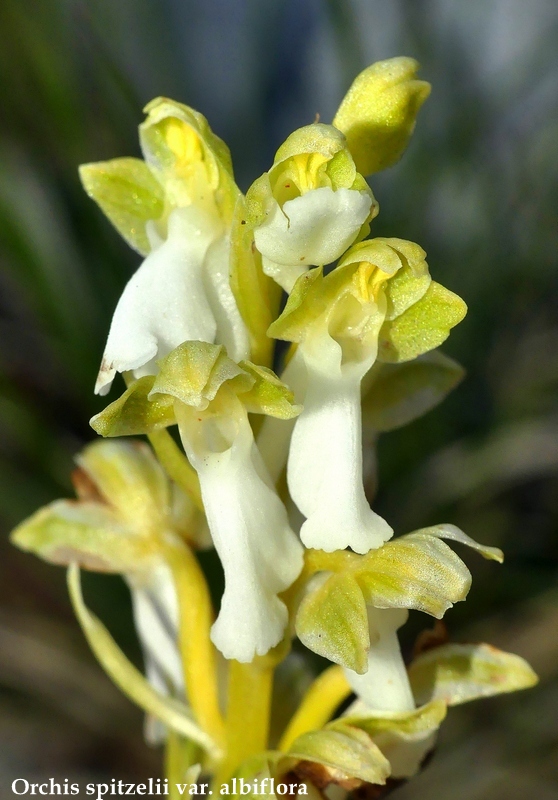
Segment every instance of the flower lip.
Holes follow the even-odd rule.
[[[330,187],[324,186],[313,190],[285,202],[282,207],[275,201],[267,218],[254,232],[256,247],[268,259],[283,265],[324,265],[337,259],[349,246],[368,217],[372,204],[370,196],[365,192],[340,188],[335,191]]]

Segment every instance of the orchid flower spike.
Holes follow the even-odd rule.
[[[146,106],[147,118],[140,128],[140,140],[145,161],[128,158],[81,166],[80,175],[87,192],[100,206],[127,241],[146,258],[125,287],[114,314],[95,390],[102,395],[108,392],[116,372],[132,371],[136,377],[156,373],[156,361],[187,339],[223,343],[235,359],[248,356],[248,336],[229,284],[229,233],[234,205],[240,193],[234,181],[228,148],[211,131],[204,117],[188,107],[160,97]]]
[[[206,541],[204,519],[176,486],[171,485],[149,448],[141,442],[99,441],[87,446],[77,458],[78,468],[72,475],[79,500],[59,500],[47,506],[22,523],[13,533],[12,540],[22,549],[32,551],[51,563],[68,565],[74,563],[93,571],[122,574],[130,587],[135,623],[143,652],[147,678],[158,692],[183,700],[186,690],[179,647],[179,608],[175,583],[167,557],[168,547],[180,547],[184,539],[198,545]]]
[[[343,134],[332,126],[317,123],[296,130],[277,151],[273,167],[250,186],[246,197],[247,222],[253,229],[255,245],[262,256],[263,270],[289,293],[297,278],[312,266],[323,266],[339,258],[355,240],[368,234],[370,220],[378,214],[378,206],[364,178],[358,173]]]

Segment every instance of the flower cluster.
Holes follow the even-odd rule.
[[[415,775],[431,748],[448,705],[532,685],[537,679],[523,659],[483,645],[440,644],[405,665],[396,633],[414,609],[438,619],[468,592],[471,574],[444,539],[470,546],[491,560],[502,561],[500,550],[479,545],[454,526],[443,524],[394,538],[392,526],[370,507],[362,439],[371,450],[378,435],[407,423],[435,406],[461,380],[462,368],[437,350],[466,313],[464,301],[432,279],[423,248],[404,239],[369,237],[379,207],[365,178],[397,162],[406,147],[430,85],[416,78],[417,64],[410,58],[397,58],[372,65],[356,78],[330,125],[316,122],[293,132],[279,149],[271,166],[243,195],[235,183],[228,149],[197,111],[162,97],[149,104],[139,133],[144,160],[125,158],[81,167],[84,188],[143,260],[125,288],[115,310],[95,390],[104,395],[121,372],[128,388],[90,423],[107,440],[86,446],[74,475],[77,499],[54,502],[21,524],[12,535],[16,545],[69,568],[69,587],[76,614],[97,657],[121,689],[147,712],[147,738],[167,742],[169,771],[182,780],[203,770],[216,780],[288,778],[302,794],[336,784],[349,791],[363,784],[383,785]],[[87,608],[80,589],[79,567],[122,574],[131,589],[137,632],[144,651],[145,676],[130,664],[101,622]],[[300,695],[288,669],[293,638],[333,663]],[[195,550],[214,546],[223,567],[225,586],[216,618]],[[285,727],[270,717],[273,678],[295,702]],[[117,438],[146,434],[151,444]],[[337,710],[352,693],[356,698],[340,716]]]

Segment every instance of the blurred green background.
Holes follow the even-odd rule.
[[[312,121],[317,111],[328,122],[355,74],[372,61],[398,55],[416,56],[434,90],[420,116],[415,138],[401,163],[372,181],[381,209],[373,234],[409,238],[425,246],[433,277],[465,298],[471,311],[443,349],[466,366],[467,379],[441,407],[403,430],[383,436],[379,446],[380,484],[377,507],[401,533],[441,520],[456,523],[478,540],[506,550],[503,568],[462,552],[475,575],[470,598],[445,617],[454,639],[485,640],[526,656],[542,677],[536,690],[455,709],[444,726],[436,759],[416,781],[392,795],[400,800],[507,800],[558,797],[558,411],[555,399],[558,386],[558,6],[554,0],[122,0],[2,0],[0,14],[0,792],[8,798],[14,777],[139,778],[158,774],[159,754],[142,744],[141,715],[120,696],[93,661],[72,618],[62,571],[16,551],[6,542],[10,529],[44,502],[69,494],[73,454],[93,436],[87,421],[104,403],[91,393],[112,311],[124,283],[139,262],[84,194],[77,179],[77,164],[139,153],[136,130],[144,103],[162,93],[200,109],[231,148],[239,182],[243,189],[268,166],[277,146],[293,128]],[[93,604],[135,656],[126,591],[116,578],[88,582]],[[431,620],[414,615],[405,644]]]

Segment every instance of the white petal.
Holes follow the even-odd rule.
[[[164,564],[160,564],[146,576],[129,575],[127,578],[131,591],[134,620],[145,658],[147,675],[151,683],[159,690],[165,687],[165,693],[178,697],[183,697],[185,689],[182,665],[178,645],[178,632],[179,616],[178,601],[172,575],[169,568]]]
[[[207,253],[204,270],[206,291],[217,324],[216,343],[224,345],[230,358],[236,361],[249,358],[250,350],[248,331],[239,311],[230,285],[229,266],[230,243],[228,236],[222,236],[211,244]]]
[[[413,710],[415,705],[406,670],[401,654],[397,633],[397,629],[406,621],[408,614],[407,609],[377,609],[370,606],[368,612],[371,645],[368,657],[368,671],[363,675],[345,668],[347,679],[353,690],[365,706],[371,711],[403,712]]]
[[[365,365],[349,369],[341,367],[341,348],[335,341],[327,339],[323,342],[325,363],[318,369],[311,359],[306,361],[308,372],[308,387],[303,401],[304,409],[296,421],[290,444],[287,475],[290,494],[299,509],[307,518],[301,529],[301,538],[306,547],[320,549],[330,552],[348,547],[361,554],[380,546],[392,536],[394,530],[371,509],[365,496],[362,478],[363,463],[360,382]],[[331,351],[328,357],[325,353],[326,347]],[[339,352],[335,359],[335,348]],[[299,349],[304,353],[304,345]]]
[[[262,255],[262,267],[264,274],[272,278],[285,291],[290,294],[297,280],[300,276],[308,271],[309,265],[286,265],[277,263]]]
[[[254,232],[256,247],[269,261],[284,265],[322,265],[330,263],[342,255],[354,240],[370,212],[371,199],[368,193],[347,189],[339,189],[335,191],[329,187],[322,187],[285,202],[282,208],[275,202],[268,217]]]
[[[169,218],[167,239],[150,253],[126,286],[115,310],[95,390],[98,394],[107,394],[116,372],[137,371],[137,376],[154,372],[154,362],[186,340],[215,341],[216,322],[207,298],[203,278],[204,259],[209,246],[221,233],[220,222],[193,206],[172,211]]]
[[[212,629],[211,639],[226,658],[250,663],[256,655],[263,655],[281,640],[287,621],[287,609],[277,595],[291,585],[302,569],[302,546],[289,526],[285,508],[270,484],[254,442],[252,431],[247,418],[240,421],[237,433],[230,447],[219,452],[200,452],[200,448],[191,446],[188,435],[189,421],[182,418],[185,412],[177,405],[177,415],[186,452],[191,462],[198,472],[204,505],[210,530],[225,573],[225,588],[218,617]]]

